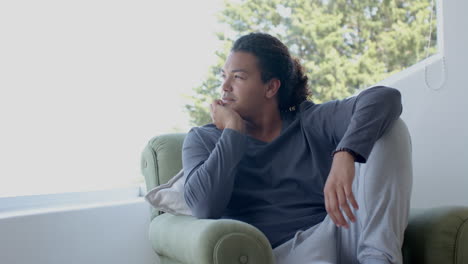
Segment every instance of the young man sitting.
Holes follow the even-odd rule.
[[[263,232],[270,241],[278,264],[333,263],[402,263],[401,248],[408,217],[412,178],[409,139],[398,134],[404,125],[398,119],[402,111],[401,96],[398,90],[386,87],[368,88],[355,97],[318,104],[308,101],[307,77],[297,59],[292,58],[286,46],[276,38],[264,33],[253,33],[239,38],[234,44],[222,71],[224,81],[221,88],[221,98],[211,104],[212,124],[194,128],[188,133],[183,146],[183,166],[187,179],[185,185],[185,199],[194,216],[201,218],[226,218],[239,220],[253,225]]]

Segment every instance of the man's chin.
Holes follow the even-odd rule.
[[[238,114],[242,116],[241,113],[242,112],[235,103],[232,102],[224,105],[225,107],[230,109],[238,113]]]
[[[234,102],[232,101],[226,101],[228,102],[223,102],[223,106],[224,106],[231,109],[235,109]]]

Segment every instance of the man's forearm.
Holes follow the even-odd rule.
[[[355,109],[343,136],[336,149],[349,149],[357,153],[357,162],[365,162],[369,155],[375,142],[382,136],[391,124],[394,121],[399,117],[402,111],[401,100],[401,95],[399,91],[392,88],[381,87],[377,88],[372,88],[362,92],[356,99]]]
[[[245,136],[237,131],[226,128],[210,154],[206,149],[195,147],[190,142],[184,143],[184,151],[183,155],[184,169],[188,176],[185,186],[185,198],[188,205],[191,208],[193,215],[199,218],[217,218],[221,217],[229,201],[231,196],[238,164],[244,154],[246,146],[246,140]]]

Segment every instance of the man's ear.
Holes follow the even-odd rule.
[[[279,89],[281,85],[281,81],[275,77],[268,82],[265,95],[266,98],[271,98],[275,96],[278,92]]]

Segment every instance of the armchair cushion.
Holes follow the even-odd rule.
[[[157,136],[151,139],[145,147],[142,153],[141,164],[141,171],[145,178],[146,190],[151,190],[156,187],[169,181],[174,175],[181,170],[182,166],[181,154],[183,142],[186,135],[185,133],[181,133],[177,134],[168,134]],[[151,219],[160,214],[160,211],[151,206]]]
[[[183,170],[180,170],[177,174],[170,179],[167,183],[159,185],[151,190],[145,195],[145,199],[155,208],[161,211],[173,214],[174,215],[192,215],[190,208],[187,205],[184,196],[184,188],[185,178]]]

